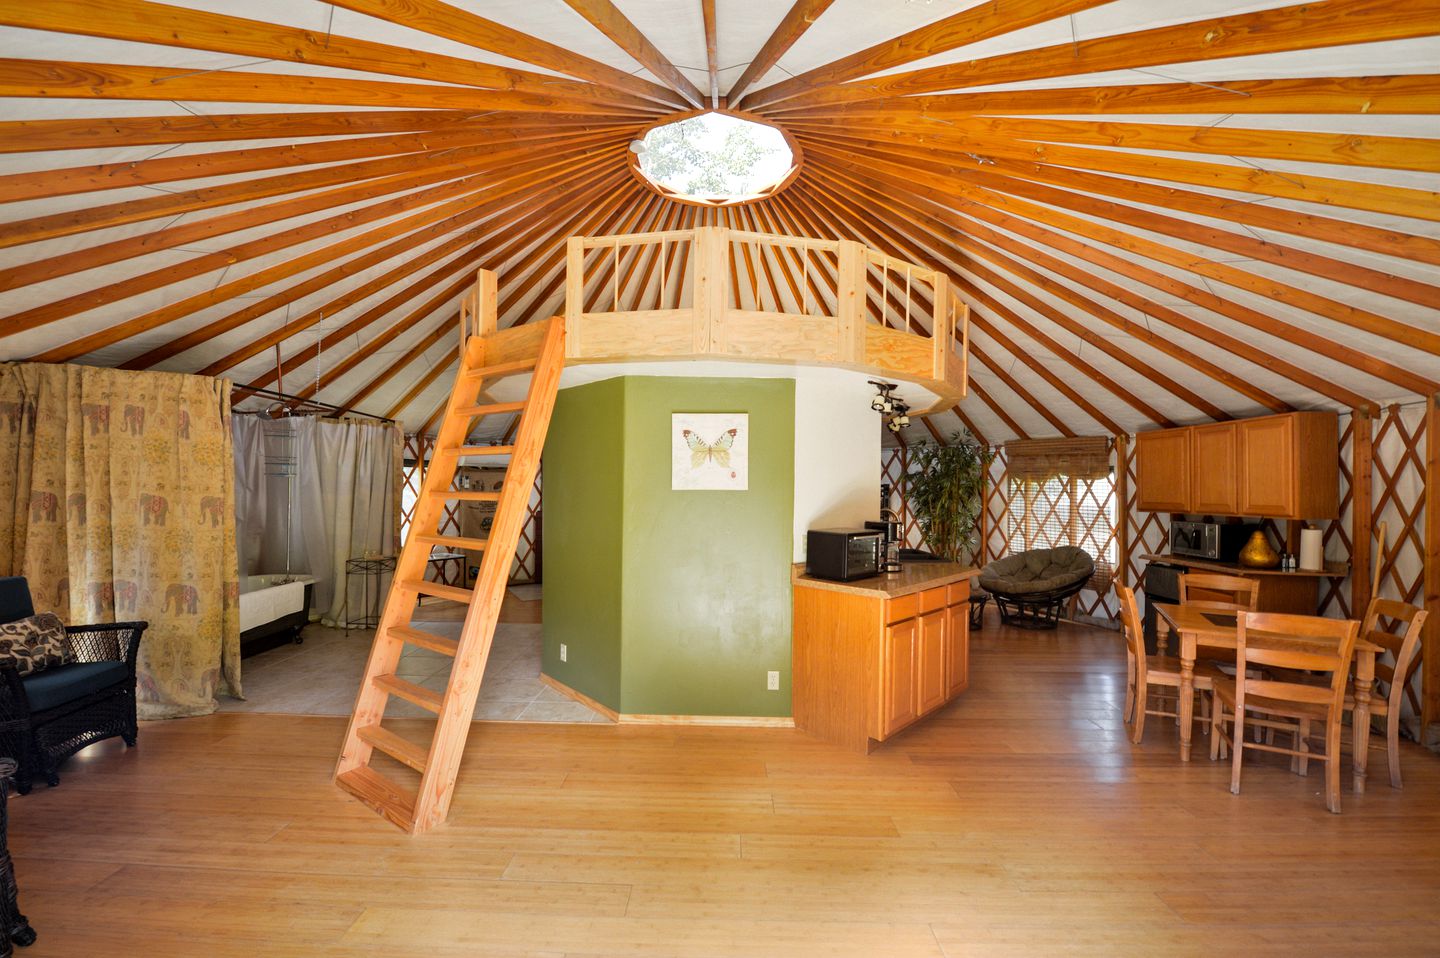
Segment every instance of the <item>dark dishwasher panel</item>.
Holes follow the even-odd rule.
[[[1179,603],[1179,576],[1185,571],[1184,567],[1160,562],[1152,562],[1147,565],[1144,576],[1145,607],[1143,615],[1143,629],[1147,654],[1156,654],[1157,644],[1157,613],[1154,602]],[[1173,655],[1179,651],[1171,647],[1168,651]]]

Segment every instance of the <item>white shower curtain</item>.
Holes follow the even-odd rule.
[[[310,574],[316,577],[314,604],[325,624],[343,624],[341,618],[358,619],[368,612],[363,606],[364,582],[358,577],[350,582],[346,574],[346,560],[371,554],[395,555],[394,529],[397,504],[395,461],[399,431],[394,425],[348,420],[337,422],[323,420],[301,433],[297,447],[300,480],[297,513],[301,519]],[[388,584],[388,576],[370,583],[371,596]],[[347,587],[350,601],[346,609]]]
[[[235,416],[237,523],[253,552],[240,548],[242,574],[290,572],[315,576],[312,611],[330,626],[365,616],[363,580],[358,576],[347,583],[346,560],[371,554],[394,555],[398,549],[398,468],[401,434],[393,424],[354,420],[319,420],[309,417],[274,420]],[[370,582],[370,596],[389,585],[388,576]]]
[[[265,435],[264,427],[267,421],[254,416],[234,415],[231,419],[235,465],[235,501],[236,537],[239,575],[243,577],[267,571],[261,565],[267,522],[267,491]]]

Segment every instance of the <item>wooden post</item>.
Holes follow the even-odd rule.
[[[857,363],[864,362],[865,322],[865,309],[867,302],[867,278],[868,266],[865,249],[859,242],[843,240],[839,242],[837,289],[837,351],[841,362]]]
[[[1351,618],[1363,618],[1371,597],[1370,592],[1373,531],[1373,420],[1368,409],[1354,408],[1351,414],[1352,447],[1351,466],[1351,506],[1352,512],[1351,535],[1352,544],[1351,561]]]
[[[477,309],[472,319],[476,324],[475,335],[486,336],[493,334],[498,330],[497,274],[493,270],[479,269],[476,275],[476,291]]]
[[[1129,539],[1128,506],[1128,434],[1116,435],[1114,442],[1116,463],[1115,470],[1114,497],[1116,504],[1115,532],[1117,543],[1118,566],[1116,580],[1117,586],[1125,586],[1129,565],[1130,546]]]
[[[712,352],[720,334],[729,298],[728,272],[729,230],[718,227],[700,227],[695,230],[693,261],[694,265],[693,300],[693,351],[698,354]]]
[[[584,245],[584,237],[576,236],[568,238],[567,247],[566,301],[566,355],[571,358],[580,356],[583,339],[583,323],[581,318],[584,307],[585,270],[584,265],[585,252]]]
[[[1423,569],[1424,585],[1424,607],[1429,613],[1422,639],[1424,670],[1422,681],[1422,742],[1426,740],[1424,733],[1440,716],[1440,477],[1440,415],[1440,393],[1429,398],[1426,418],[1425,487],[1425,548]]]
[[[934,277],[932,324],[932,377],[945,382],[948,366],[948,360],[952,349],[953,329],[953,308],[949,277],[937,272]]]

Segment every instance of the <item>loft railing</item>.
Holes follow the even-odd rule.
[[[567,354],[571,361],[710,357],[843,366],[924,383],[947,406],[965,395],[968,369],[968,308],[956,297],[947,274],[885,255],[860,243],[774,235],[712,227],[602,237],[571,237],[567,265]]]

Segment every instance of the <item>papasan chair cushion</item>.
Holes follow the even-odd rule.
[[[1071,545],[1051,548],[1029,550],[1002,558],[985,566],[978,577],[981,587],[992,592],[1020,597],[1051,592],[1069,587],[1090,578],[1096,568],[1093,558],[1082,549]]]

